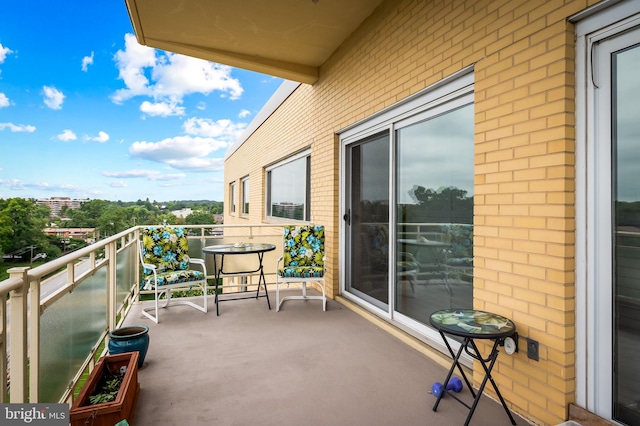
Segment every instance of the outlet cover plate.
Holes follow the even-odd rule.
[[[527,352],[528,358],[533,360],[535,361],[539,361],[539,342],[535,340],[529,339],[527,339]]]

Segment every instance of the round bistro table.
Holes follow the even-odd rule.
[[[468,426],[487,382],[490,381],[512,424],[517,425],[500,392],[491,374],[499,353],[498,347],[504,344],[505,338],[513,336],[517,338],[515,324],[510,320],[502,316],[488,312],[478,310],[458,309],[447,309],[434,312],[430,317],[430,323],[440,334],[453,359],[452,365],[443,384],[443,391],[439,394],[432,411],[436,411],[442,397],[447,393],[470,410],[464,425]],[[459,362],[460,357],[463,351],[473,358],[479,361],[485,373],[484,378],[476,394]],[[456,367],[462,376],[474,399],[471,406],[451,392],[447,391],[446,388]],[[493,345],[488,357],[483,358],[474,340],[493,340]],[[456,354],[446,336],[447,335],[464,338]]]

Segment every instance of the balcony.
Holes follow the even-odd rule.
[[[83,371],[91,368],[104,349],[104,343],[109,330],[123,325],[144,324],[150,328],[150,349],[139,375],[141,390],[133,425],[185,424],[464,424],[466,409],[448,397],[434,414],[431,408],[435,399],[430,394],[431,385],[445,377],[448,359],[340,297],[329,301],[324,313],[318,301],[288,301],[279,312],[268,308],[264,298],[220,302],[220,316],[216,316],[212,305],[207,315],[182,305],[162,310],[159,325],[141,316],[142,303],[137,303],[139,275],[137,250],[138,226],[74,253],[33,269],[14,268],[10,278],[0,283],[0,294],[11,296],[6,308],[0,304],[1,321],[0,348],[10,353],[10,399],[7,394],[7,375],[1,374],[1,402],[70,402]],[[268,285],[274,282],[275,259],[281,251],[282,227],[259,226],[189,226],[191,257],[203,257],[198,253],[204,245],[245,241],[274,243],[279,247],[264,259]],[[473,419],[473,425],[511,424],[499,403],[483,396]],[[257,276],[227,278],[224,284],[251,289]],[[4,358],[0,357],[1,372],[8,370]],[[48,288],[56,278],[60,283],[56,289]],[[28,309],[39,303],[39,312]],[[272,308],[276,297],[270,290]],[[517,416],[519,425],[527,422]],[[468,390],[461,395],[470,398]]]

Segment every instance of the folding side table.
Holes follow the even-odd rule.
[[[453,359],[452,365],[443,384],[443,389],[438,396],[432,411],[436,411],[442,397],[447,393],[470,410],[465,422],[465,426],[469,424],[487,382],[490,381],[512,424],[517,425],[500,392],[491,374],[499,353],[498,346],[503,345],[506,338],[516,335],[516,328],[513,322],[505,317],[484,311],[461,309],[448,309],[434,312],[430,318],[430,323],[440,334]],[[481,363],[485,376],[476,394],[459,361],[463,351]],[[456,367],[459,371],[471,393],[474,398],[471,406],[451,392],[447,391],[446,388]],[[493,340],[493,346],[487,358],[483,358],[475,342],[480,339]],[[462,337],[463,341],[456,354],[447,339],[446,335]]]
[[[260,291],[260,285],[263,285],[269,309],[271,309],[263,268],[263,260],[265,252],[273,251],[277,247],[273,244],[259,243],[251,243],[243,244],[238,243],[234,244],[228,244],[209,246],[204,247],[202,250],[205,254],[213,255],[215,287],[215,294],[216,314],[219,315],[219,302],[224,301],[219,298],[219,282],[222,275],[238,275],[255,273],[259,273],[258,286],[255,297],[258,298]],[[248,254],[257,254],[259,265],[256,270],[238,271],[224,271],[224,257],[234,255],[245,255]],[[225,300],[233,300],[244,299],[248,297],[241,297],[237,298],[230,298]],[[217,263],[216,256],[220,256],[220,264]],[[236,294],[245,292],[225,293],[228,294]]]

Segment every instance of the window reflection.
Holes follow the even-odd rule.
[[[248,215],[249,213],[249,201],[250,197],[249,190],[249,180],[250,179],[246,178],[242,180],[242,195],[241,193],[242,200],[241,207],[242,209],[241,214],[244,215]]]
[[[637,77],[637,70],[640,65],[640,47],[636,46],[630,49],[623,50],[613,55],[613,109],[612,113],[613,131],[613,176],[614,186],[613,197],[615,217],[613,262],[614,268],[615,304],[614,371],[615,395],[614,417],[626,424],[637,424],[640,420],[640,408],[637,403],[640,398],[640,374],[634,354],[640,349],[640,340],[638,336],[638,326],[640,318],[640,187],[637,183],[640,179],[640,124],[637,119],[637,112],[640,108],[640,82]]]
[[[428,317],[435,310],[452,307],[472,308],[473,256],[473,151],[473,105],[468,105],[447,113],[397,130],[397,263],[396,310],[425,324],[429,324]]]
[[[267,216],[286,218],[296,220],[308,220],[308,207],[309,181],[308,177],[309,169],[308,165],[310,157],[308,155],[275,167],[267,171]]]

